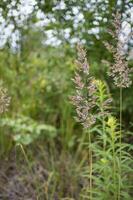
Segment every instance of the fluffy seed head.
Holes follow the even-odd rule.
[[[89,72],[89,65],[87,61],[86,54],[86,52],[81,45],[78,45],[77,47],[78,55],[78,59],[76,60],[77,70],[76,70],[74,79],[72,79],[75,85],[75,90],[76,88],[75,95],[70,97],[72,103],[75,107],[77,116],[75,117],[77,121],[81,123],[85,129],[89,128],[92,124],[94,124],[96,120],[94,115],[92,113],[93,110],[96,105],[96,99],[95,95],[94,95],[96,91],[96,87],[95,82],[93,77],[90,77]]]
[[[125,39],[122,40],[121,37],[123,35],[122,24],[121,15],[117,12],[115,17],[114,20],[113,25],[115,30],[109,30],[109,32],[114,39],[116,40],[116,44],[115,46],[107,42],[105,44],[106,48],[113,54],[114,62],[114,64],[112,65],[110,65],[110,70],[108,74],[113,78],[114,82],[114,84],[118,87],[124,88],[129,87],[132,83],[131,79],[130,78],[131,69],[128,68],[128,63],[126,59],[126,57],[124,51],[124,46],[126,45],[129,38]],[[129,36],[130,38],[130,35]]]
[[[0,89],[0,114],[1,114],[7,111],[10,104],[10,102],[11,98],[9,97],[7,93],[7,89],[6,89],[1,86]]]

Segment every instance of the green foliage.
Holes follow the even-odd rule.
[[[6,118],[2,118],[0,121],[0,125],[5,128],[8,127],[10,131],[10,135],[16,143],[21,143],[19,144],[27,145],[31,143],[35,140],[39,138],[42,134],[44,137],[53,138],[55,137],[57,132],[55,128],[53,126],[42,124],[37,123],[36,121],[28,117],[20,116],[19,115],[16,119]]]
[[[122,110],[123,116],[122,145],[119,144],[120,137],[118,116],[119,114],[119,91],[114,87],[112,82],[106,72],[108,67],[105,61],[112,63],[113,59],[104,46],[103,41],[107,41],[114,42],[107,30],[111,27],[112,12],[114,14],[118,8],[132,27],[132,25],[129,13],[132,6],[132,1],[97,1],[80,0],[62,1],[55,0],[45,1],[31,1],[36,3],[29,14],[21,12],[15,13],[20,8],[23,1],[16,0],[0,1],[0,17],[2,26],[0,34],[1,43],[0,48],[0,80],[3,80],[5,86],[8,90],[9,97],[11,97],[11,103],[8,112],[0,116],[0,155],[1,160],[0,167],[7,169],[7,173],[0,168],[0,193],[3,200],[6,195],[9,200],[11,194],[15,194],[16,183],[20,183],[17,192],[21,196],[23,192],[21,185],[25,188],[30,187],[31,197],[24,196],[25,199],[51,200],[55,199],[74,200],[89,199],[91,194],[95,200],[116,200],[119,195],[119,179],[121,190],[121,200],[131,200],[133,195],[132,190],[132,175],[133,171],[132,152],[133,148],[131,144],[133,127],[131,121],[133,121],[133,91],[132,87],[123,91],[123,106]],[[96,125],[90,129],[88,133],[84,132],[79,124],[73,119],[74,111],[69,101],[69,97],[73,92],[73,87],[71,79],[75,70],[74,62],[75,58],[75,44],[78,41],[83,42],[89,56],[89,63],[91,74],[97,78],[97,91],[95,95],[97,99],[95,112],[100,112],[97,116]],[[12,167],[12,162],[18,166],[14,178],[8,169]],[[91,169],[89,152],[90,148],[92,152],[92,174],[90,174]],[[132,39],[128,44],[129,51],[132,47]],[[132,54],[129,61],[129,66],[132,67]],[[120,150],[122,154],[122,163],[119,158]],[[92,177],[92,187],[90,192],[90,180]],[[51,43],[48,45],[47,37],[51,39]],[[8,27],[10,31],[13,24],[13,30],[8,33]],[[1,175],[4,174],[4,181],[2,181]],[[113,106],[109,104],[113,98]],[[91,138],[91,144],[89,143],[89,133]],[[22,156],[23,148],[26,153]],[[119,173],[121,167],[121,180]],[[11,198],[19,199],[19,196]],[[8,166],[5,166],[8,159]],[[42,18],[38,18],[39,14]],[[17,174],[19,170],[21,174]],[[29,1],[24,1],[28,4]]]
[[[90,193],[92,193],[92,198],[98,200],[108,199],[113,200],[119,198],[119,181],[120,179],[121,191],[120,198],[129,200],[133,198],[131,193],[132,189],[132,177],[130,180],[129,176],[132,172],[132,167],[133,163],[132,158],[130,153],[131,151],[132,145],[128,144],[129,143],[122,142],[122,144],[119,143],[120,137],[119,124],[116,119],[109,112],[107,116],[106,117],[106,113],[98,117],[97,125],[96,125],[89,130],[92,136],[92,140],[90,145],[89,141],[85,143],[86,147],[91,148],[93,157],[92,162],[92,174],[90,178],[90,167],[86,166],[82,168],[83,174],[82,172],[83,177],[88,180],[88,186],[84,186],[83,190],[81,193],[81,199],[90,199]],[[104,108],[109,109],[106,106],[105,101],[111,96],[107,93],[106,84],[100,81],[97,81],[97,85],[98,89],[96,93],[97,97],[97,106],[106,112]],[[89,181],[91,177],[93,184],[90,191]],[[120,161],[120,150],[122,155],[122,156]],[[122,139],[124,142],[124,138],[126,138],[125,134]],[[121,169],[121,180],[120,177],[120,167]]]

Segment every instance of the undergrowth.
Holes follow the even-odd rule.
[[[105,80],[101,80],[97,79],[91,75],[91,66],[87,63],[86,52],[81,45],[77,46],[78,57],[76,61],[76,69],[72,67],[71,72],[75,71],[75,75],[72,84],[67,82],[66,74],[60,79],[60,71],[53,70],[52,76],[45,76],[46,80],[40,80],[40,73],[36,83],[33,80],[32,86],[41,81],[41,87],[40,91],[30,91],[27,88],[24,94],[17,89],[18,95],[25,99],[25,93],[28,97],[28,91],[35,97],[35,101],[33,105],[22,104],[23,111],[19,112],[21,103],[16,99],[15,104],[17,104],[18,112],[13,115],[6,115],[11,100],[6,89],[0,85],[0,115],[1,113],[0,124],[1,133],[0,140],[0,151],[1,159],[5,164],[0,165],[0,193],[2,199],[19,200],[27,199],[40,200],[121,200],[131,200],[133,195],[132,179],[133,167],[132,152],[133,148],[127,138],[132,138],[132,133],[125,129],[123,124],[122,113],[124,99],[123,98],[123,92],[131,85],[130,74],[131,70],[128,67],[123,48],[123,44],[120,39],[121,33],[121,17],[118,12],[114,19],[113,25],[114,31],[108,31],[115,40],[114,47],[107,42],[105,45],[111,53],[115,63],[110,64],[109,75],[112,79],[116,88],[118,87],[120,95],[119,104],[119,119],[116,115],[113,97]],[[47,114],[43,120],[43,108]],[[33,106],[33,111],[28,117],[26,113],[31,111]],[[70,101],[74,105],[75,110],[70,106]],[[68,97],[73,91],[73,96],[71,96],[69,102]],[[31,99],[26,97],[28,103]],[[75,111],[75,119],[72,117]],[[35,119],[37,114],[39,120]],[[43,98],[38,99],[38,95]],[[71,73],[67,72],[70,77]],[[46,82],[50,81],[51,85]],[[64,95],[63,91],[67,92]],[[57,59],[57,52],[55,58]],[[50,68],[50,75],[52,71]],[[44,95],[45,91],[47,95]]]

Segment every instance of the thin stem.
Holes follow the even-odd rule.
[[[121,166],[122,154],[121,150],[122,136],[122,109],[123,105],[122,102],[123,104],[122,100],[123,102],[122,98],[123,94],[122,93],[122,87],[120,87],[120,109],[119,107],[120,111],[120,137],[119,144],[120,152],[120,156],[119,171],[119,187],[118,200],[120,200],[121,186]]]
[[[106,138],[105,123],[105,116],[103,115],[104,111],[104,106],[103,105],[104,99],[104,95],[103,88],[100,87],[99,90],[99,95],[100,93],[99,97],[100,101],[100,106],[99,107],[102,114],[102,130],[103,142],[103,146],[104,158],[106,161]],[[106,170],[104,166],[104,170],[103,173],[104,179],[105,191],[107,191],[106,186],[106,181],[105,183],[106,177]]]
[[[2,137],[4,137],[2,132],[0,127],[0,148],[1,146],[0,153],[1,151],[0,156],[1,157],[4,153],[4,140],[3,142],[4,138]]]
[[[103,137],[103,145],[104,155],[106,152],[106,138],[105,125],[105,120],[103,115],[102,119],[102,123],[103,135],[104,139]],[[105,154],[104,156],[106,157]]]
[[[78,148],[76,152],[75,159],[79,158],[79,155],[82,149],[86,138],[87,133],[86,130],[81,138]]]
[[[31,176],[32,176],[33,171],[32,173],[32,168],[30,162],[26,153],[22,144],[18,143],[20,144],[16,144],[16,147],[20,147],[20,149],[28,166],[28,171],[29,169],[28,173],[29,171]]]
[[[123,104],[122,99],[122,88],[120,88],[120,163],[121,161],[121,157],[122,155],[121,150],[122,136],[122,106],[123,108],[122,102]]]
[[[90,168],[90,172],[89,176],[90,174],[89,183],[90,189],[89,187],[90,190],[90,194],[89,192],[90,196],[90,200],[92,200],[92,156],[91,143],[91,135],[89,131],[89,160],[90,164],[89,162]]]
[[[112,141],[112,145],[113,155],[113,176],[114,188],[115,192],[114,190],[114,200],[118,199],[117,198],[116,189],[116,181],[115,177],[116,169],[116,164],[115,159],[116,161],[115,152],[115,139],[113,135]],[[114,133],[112,134],[114,135]]]
[[[28,168],[26,168],[27,172],[31,177],[33,180],[34,178],[33,174],[34,175],[32,168],[32,166],[27,154],[26,153],[26,152],[22,144],[18,143],[20,144],[16,144],[16,148],[19,147],[20,147],[20,149],[22,153],[27,164]],[[35,183],[35,189],[37,197],[39,192],[39,187],[38,182]],[[38,176],[36,181],[39,181],[38,178]]]
[[[104,100],[104,95],[103,88],[100,87],[99,89],[99,93],[100,105],[99,107],[102,114],[102,124],[103,138],[103,148],[105,154],[106,152],[106,139],[105,124],[105,118],[103,112],[104,114],[104,108],[103,104]]]

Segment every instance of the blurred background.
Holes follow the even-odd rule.
[[[107,71],[108,66],[105,61],[113,62],[112,55],[108,52],[103,43],[105,41],[109,41],[113,44],[113,40],[108,32],[108,28],[112,28],[112,14],[118,11],[122,13],[124,34],[126,38],[132,32],[133,26],[133,0],[39,0],[0,0],[0,76],[1,84],[8,89],[8,93],[11,98],[11,104],[7,113],[1,116],[1,139],[2,143],[0,152],[1,158],[8,158],[10,153],[16,142],[27,146],[26,148],[31,149],[34,155],[42,156],[41,152],[46,148],[45,152],[50,151],[50,155],[54,155],[50,159],[50,164],[46,164],[48,169],[52,166],[53,160],[64,152],[71,152],[70,156],[74,153],[74,149],[82,134],[82,129],[75,121],[73,117],[74,110],[69,101],[69,97],[73,92],[72,79],[75,68],[74,62],[77,56],[76,47],[77,43],[81,43],[86,48],[88,61],[90,65],[91,73],[98,79],[104,80],[107,84],[113,98],[113,107],[117,109],[119,105],[119,90],[112,85],[112,80],[108,78]],[[133,87],[124,90],[123,119],[126,129],[131,131],[133,123]],[[133,63],[133,37],[124,48],[129,62],[129,68]],[[62,159],[71,164],[71,158],[69,161],[68,157]],[[120,114],[116,112],[116,116]]]
[[[88,56],[88,60],[90,64],[92,73],[98,78],[106,80],[115,97],[115,104],[117,104],[117,92],[113,87],[106,74],[107,69],[104,60],[112,62],[112,57],[104,46],[103,42],[112,40],[111,36],[108,33],[108,28],[111,28],[111,24],[112,14],[118,10],[122,13],[123,21],[123,26],[125,30],[125,37],[132,32],[133,18],[133,4],[132,0],[103,0],[78,0],[80,1],[72,0],[68,1],[58,0],[7,0],[1,0],[0,5],[0,78],[8,88],[12,99],[12,104],[10,110],[10,114],[13,115],[19,113],[25,114],[35,119],[43,120],[44,121],[60,127],[64,124],[66,124],[66,118],[71,119],[71,108],[68,102],[68,97],[71,93],[71,79],[74,68],[74,61],[76,57],[76,45],[78,42],[82,43],[87,50]],[[132,99],[133,95],[133,90],[131,88],[126,90],[125,95],[125,102],[123,110],[125,122],[127,122],[129,127],[129,121],[133,121],[133,103]],[[132,47],[133,43],[131,39],[125,48],[128,55],[129,65],[132,65],[133,51]],[[61,121],[65,119],[65,123]]]

